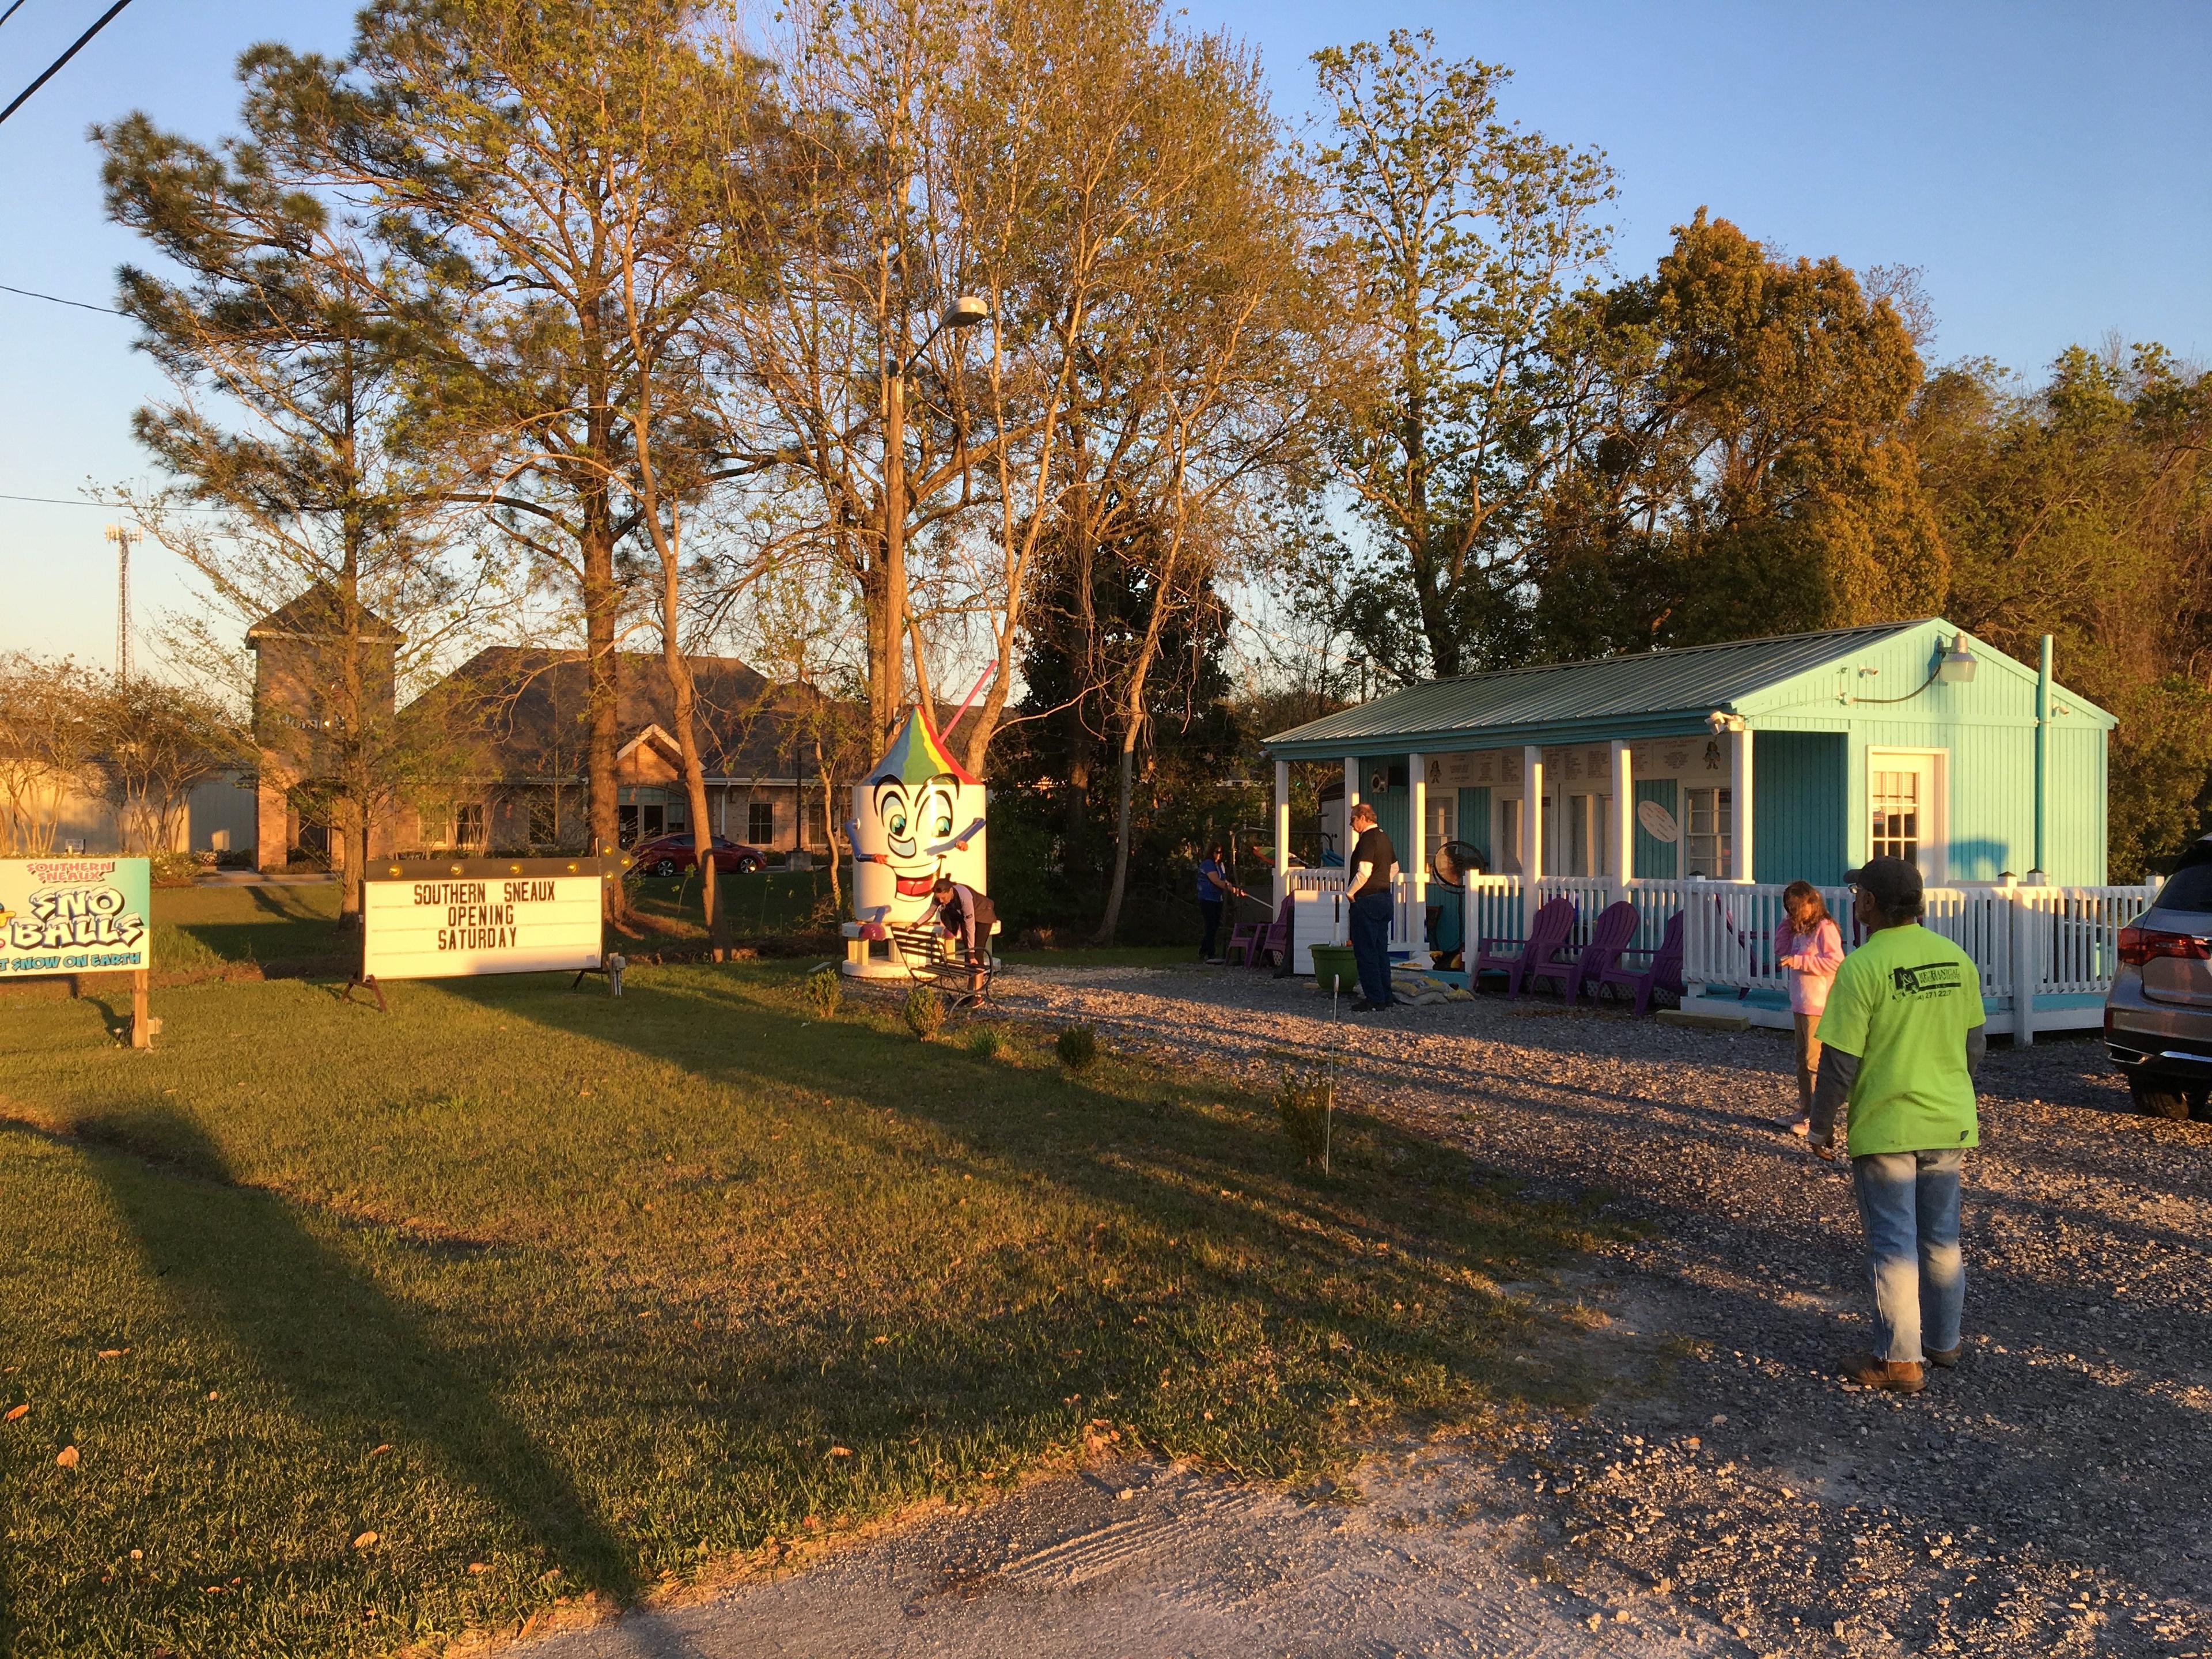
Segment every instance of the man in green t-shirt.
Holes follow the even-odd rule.
[[[1960,1184],[1964,1151],[1978,1144],[1974,1075],[1984,1050],[1984,1016],[1977,965],[1957,945],[1919,925],[1924,905],[1921,872],[1901,859],[1877,858],[1846,876],[1855,890],[1854,917],[1870,934],[1838,972],[1817,1031],[1823,1048],[1809,1132],[1815,1152],[1833,1158],[1833,1126],[1839,1113],[1845,1115],[1853,1183],[1866,1240],[1875,1310],[1876,1352],[1844,1367],[1846,1376],[1864,1387],[1911,1393],[1924,1387],[1923,1360],[1948,1368],[1959,1359],[1965,1278],[1960,1240]]]

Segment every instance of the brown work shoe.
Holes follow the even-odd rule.
[[[1925,1351],[1925,1358],[1929,1362],[1940,1368],[1949,1369],[1957,1367],[1962,1349],[1955,1346],[1948,1350],[1940,1350],[1929,1349]]]
[[[1870,1389],[1911,1394],[1920,1392],[1925,1386],[1924,1367],[1921,1362],[1893,1362],[1869,1356],[1856,1358],[1844,1366],[1844,1374],[1848,1380]]]

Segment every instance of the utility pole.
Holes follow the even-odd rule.
[[[131,675],[128,570],[131,544],[137,537],[126,526],[112,525],[105,527],[105,538],[118,546],[118,597],[117,617],[116,676],[118,682],[126,682]]]

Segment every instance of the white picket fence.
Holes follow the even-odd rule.
[[[2030,1042],[2035,1031],[2094,1028],[2117,962],[2117,934],[2149,906],[2154,884],[2087,887],[1973,885],[1927,890],[1925,925],[1958,943],[1978,965],[1993,1030]],[[1537,885],[1540,902],[1564,896],[1576,902],[1577,943],[1602,908],[1626,900],[1639,910],[1638,946],[1653,948],[1672,915],[1683,913],[1686,1008],[1747,1013],[1756,1023],[1786,1025],[1787,975],[1774,959],[1772,940],[1784,916],[1783,884],[1686,881],[1619,882],[1601,878],[1542,878]],[[1468,936],[1519,939],[1525,925],[1519,877],[1479,878],[1466,895]],[[1849,889],[1820,890],[1850,951],[1859,941]]]
[[[2085,887],[1972,885],[1928,889],[1926,925],[1957,942],[1977,963],[1992,1030],[2029,1042],[2035,1031],[2094,1028],[2116,964],[2118,933],[2147,909],[2157,889],[2154,884]],[[1684,914],[1686,1007],[1747,1013],[1757,1023],[1787,1025],[1787,976],[1774,959],[1772,939],[1783,918],[1783,884],[1546,877],[1537,882],[1538,902],[1564,896],[1575,901],[1577,922],[1570,944],[1583,943],[1595,916],[1612,902],[1631,902],[1639,912],[1637,946],[1655,949],[1671,916]],[[1291,872],[1298,971],[1310,971],[1310,945],[1346,940],[1345,872],[1322,868]],[[1525,936],[1523,878],[1510,874],[1472,876],[1463,891],[1465,938],[1471,950],[1485,939],[1517,940]],[[1395,881],[1391,948],[1419,966],[1428,961],[1424,908],[1408,876]],[[1820,889],[1849,952],[1858,942],[1849,889]],[[1446,902],[1449,890],[1430,882],[1425,904]]]
[[[1292,960],[1295,971],[1306,974],[1312,970],[1310,951],[1314,944],[1348,944],[1350,902],[1346,896],[1347,875],[1342,868],[1322,867],[1290,871],[1287,889],[1292,902]],[[1413,878],[1401,873],[1393,879],[1389,949],[1397,958],[1413,967],[1425,968],[1429,963],[1425,908],[1443,890],[1431,886],[1425,900],[1418,896]]]

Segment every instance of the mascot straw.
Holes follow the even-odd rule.
[[[932,885],[940,873],[980,891],[986,889],[986,793],[983,784],[953,760],[919,708],[912,709],[885,753],[852,788],[852,814],[846,827],[854,855],[854,925],[848,936],[863,941],[884,939],[890,927],[915,927],[927,923]],[[864,947],[848,958],[847,973],[869,974],[872,953]],[[874,971],[904,972],[888,965]]]

